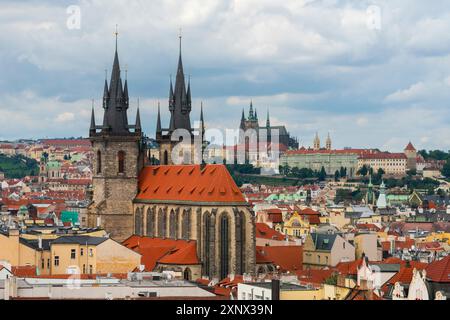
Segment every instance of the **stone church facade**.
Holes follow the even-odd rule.
[[[103,105],[104,113],[102,125],[96,125],[94,111],[91,118],[90,139],[95,153],[92,202],[88,209],[88,227],[103,227],[114,240],[122,241],[133,235],[171,239],[181,239],[195,241],[201,270],[197,272],[212,279],[222,279],[231,274],[255,273],[255,230],[253,213],[224,165],[171,165],[173,161],[163,154],[162,159],[166,159],[161,166],[151,166],[146,164],[144,139],[138,107],[135,124],[129,125],[127,113],[129,103],[127,79],[122,83],[119,60],[116,45],[116,49],[110,83],[105,80]],[[177,80],[175,91],[171,89],[169,107],[171,114],[171,124],[166,133],[162,134],[159,111],[157,122],[157,139],[160,143],[162,152],[169,151],[172,146],[168,139],[170,133],[179,128],[186,129],[193,133],[190,124],[190,84],[185,91],[183,70],[180,52]],[[201,117],[201,127],[203,131],[203,111]]]

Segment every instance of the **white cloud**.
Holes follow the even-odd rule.
[[[55,121],[59,123],[63,123],[73,121],[75,119],[75,115],[73,113],[69,112],[59,114],[56,118]]]

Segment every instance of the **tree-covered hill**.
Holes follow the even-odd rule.
[[[9,156],[0,153],[0,171],[5,173],[6,178],[22,178],[26,176],[35,176],[39,174],[39,169],[37,161],[33,159],[27,158],[21,155]]]

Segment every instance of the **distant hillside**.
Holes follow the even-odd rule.
[[[0,172],[4,172],[6,177],[11,179],[16,178],[22,178],[26,176],[35,176],[39,174],[39,169],[38,164],[36,160],[30,159],[20,155],[10,157],[0,153]]]

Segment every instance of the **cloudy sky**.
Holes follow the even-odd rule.
[[[0,139],[84,136],[88,133],[91,99],[95,99],[97,118],[101,119],[101,99],[105,69],[111,70],[114,48],[114,28],[119,23],[119,53],[122,69],[127,68],[131,99],[130,118],[134,118],[137,98],[141,98],[141,114],[145,131],[150,136],[154,136],[157,101],[161,101],[164,112],[163,121],[167,124],[167,104],[170,75],[176,72],[179,27],[183,30],[183,54],[185,73],[191,75],[194,101],[192,121],[199,117],[200,102],[203,101],[208,128],[237,128],[243,106],[247,110],[251,98],[263,123],[268,108],[273,124],[285,124],[291,133],[299,137],[302,145],[310,147],[316,130],[324,140],[329,131],[336,147],[373,147],[393,151],[401,151],[410,139],[418,148],[450,150],[450,8],[447,0],[420,1],[402,0],[369,1],[361,0],[136,0],[28,1],[0,0]],[[80,27],[76,24],[70,5],[78,6],[81,14]]]

